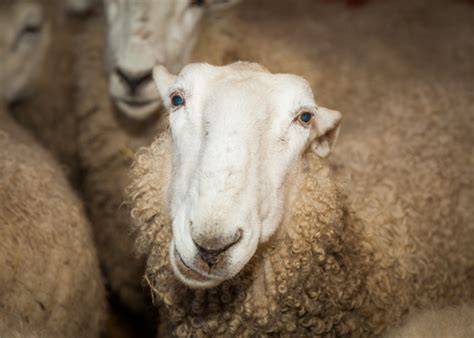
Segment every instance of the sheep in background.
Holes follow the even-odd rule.
[[[187,62],[194,47],[200,30],[200,24],[204,15],[209,12],[231,7],[241,0],[169,0],[155,1],[149,0],[141,1],[113,0],[104,3],[107,24],[106,37],[106,69],[108,76],[108,84],[109,92],[115,104],[121,112],[132,119],[143,120],[148,118],[161,107],[161,100],[154,87],[151,75],[153,66],[160,64],[165,66],[174,71],[179,71],[183,65]]]
[[[42,19],[34,21],[18,21],[14,25],[23,25],[23,30],[18,27],[10,27],[8,16],[12,15],[11,11],[3,10],[0,14],[6,18],[0,20],[1,30],[15,29],[18,39],[25,43],[35,44],[44,29],[48,31],[47,37],[49,43],[44,61],[38,69],[39,74],[35,86],[36,92],[28,96],[22,95],[8,98],[10,110],[17,121],[31,131],[45,147],[53,153],[73,183],[78,183],[77,138],[77,125],[74,100],[75,96],[76,77],[74,73],[75,55],[74,50],[79,47],[74,45],[73,36],[79,31],[80,20],[66,16],[64,12],[64,0],[39,0],[43,13]],[[7,67],[11,70],[23,67],[22,59],[12,59]],[[12,81],[17,81],[14,76]],[[24,2],[28,2],[24,0],[18,2]]]
[[[165,325],[177,336],[281,335],[286,336],[378,336],[404,316],[410,308],[435,304],[441,306],[474,298],[472,279],[474,249],[466,244],[474,235],[472,227],[457,228],[454,233],[444,228],[444,224],[417,224],[409,213],[398,219],[396,210],[381,210],[396,223],[378,223],[379,217],[369,217],[370,205],[354,210],[340,192],[320,158],[328,155],[338,135],[340,114],[317,106],[307,82],[296,76],[281,74],[270,74],[257,65],[237,63],[224,67],[196,64],[185,67],[177,78],[158,67],[155,77],[159,91],[170,113],[170,132],[161,134],[149,147],[139,151],[132,172],[129,193],[138,236],[137,247],[147,258],[147,279]],[[396,193],[390,198],[393,206],[411,196]],[[432,269],[437,263],[455,261],[440,272]],[[409,223],[411,232],[398,231],[398,227]],[[348,191],[359,199],[364,199],[364,193]]]
[[[150,143],[160,128],[160,121],[163,117],[161,103],[151,78],[151,68],[157,61],[178,69],[189,50],[197,33],[200,20],[206,11],[222,8],[238,2],[234,0],[224,1],[139,1],[128,1],[118,0],[104,2],[107,25],[99,13],[83,23],[83,32],[76,41],[78,56],[77,72],[78,80],[77,107],[79,124],[79,154],[83,175],[83,190],[88,209],[94,226],[100,259],[112,291],[118,294],[120,300],[136,312],[143,312],[144,298],[141,284],[144,272],[144,262],[136,257],[134,250],[134,239],[130,232],[131,219],[127,207],[123,205],[128,172],[134,153],[137,149]],[[160,57],[155,60],[152,55]]]
[[[8,15],[0,21],[9,29],[0,30],[0,45],[1,65],[7,67],[0,74],[0,173],[0,336],[5,337],[20,335],[27,337],[99,337],[105,317],[105,292],[90,226],[83,207],[60,168],[52,157],[10,115],[7,105],[10,100],[36,87],[35,77],[39,76],[43,60],[47,54],[48,29],[41,17],[41,9],[37,3],[12,1],[0,3],[0,13]],[[30,27],[37,27],[41,22],[43,29],[31,31]],[[15,70],[10,65],[23,65]]]

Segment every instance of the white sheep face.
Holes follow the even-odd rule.
[[[50,35],[49,25],[45,21],[41,7],[36,3],[29,1],[14,1],[5,3],[0,5],[0,95],[5,102],[9,103],[20,100],[32,92],[34,80],[34,78],[40,74],[41,66],[47,51],[49,45]]]
[[[199,29],[199,24],[204,13],[208,10],[224,8],[238,2],[237,0],[106,0],[104,2],[107,18],[107,62],[109,77],[109,92],[117,106],[124,114],[135,119],[145,119],[155,112],[162,104],[161,100],[154,87],[151,75],[152,67],[158,64],[164,65],[174,71],[179,71],[193,48]]]
[[[288,197],[284,182],[299,167],[303,153],[310,147],[321,156],[327,156],[337,136],[341,113],[317,106],[308,83],[300,77],[287,74],[271,74],[257,64],[238,63],[218,68],[207,64],[187,65],[177,77],[169,74],[164,67],[155,68],[154,76],[158,89],[170,114],[170,123],[172,142],[172,167],[168,198],[173,234],[173,239],[170,245],[170,260],[175,273],[184,283],[193,288],[207,288],[212,287],[238,274],[255,253],[259,244],[265,242],[274,234],[282,220],[283,204]]]

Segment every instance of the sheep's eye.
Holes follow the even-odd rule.
[[[205,0],[191,0],[191,6],[203,6],[205,4]]]
[[[313,117],[313,113],[309,112],[303,112],[299,114],[298,119],[303,125],[309,125]]]
[[[40,35],[42,27],[41,24],[26,24],[28,25],[24,26],[18,34],[13,42],[12,46],[12,50],[16,50],[22,43],[26,43],[31,44],[35,42],[36,42]]]
[[[180,94],[179,94],[176,93],[171,95],[171,102],[174,107],[178,107],[184,105],[185,101],[183,96]]]
[[[34,25],[30,24],[26,26],[25,26],[20,33],[21,34],[25,35],[28,34],[35,34],[40,32],[41,30],[41,25]]]

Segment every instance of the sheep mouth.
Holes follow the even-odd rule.
[[[151,100],[141,101],[122,99],[118,99],[121,103],[134,108],[141,108],[147,106],[156,102],[157,101]]]
[[[181,256],[173,244],[172,255],[170,258],[174,264],[172,264],[175,269],[175,275],[183,282],[189,286],[193,288],[207,288],[212,287],[218,284],[223,281],[221,279],[213,278],[213,276],[209,276],[197,271],[184,262]]]
[[[175,247],[174,251],[175,249],[176,264],[181,273],[182,273],[187,277],[192,277],[189,279],[200,280],[208,280],[209,278],[201,273],[193,269],[186,264],[179,253]]]
[[[161,101],[152,99],[144,100],[135,100],[113,97],[114,103],[119,110],[127,116],[133,119],[138,120],[144,120],[148,118],[154,114],[158,112],[161,105]]]

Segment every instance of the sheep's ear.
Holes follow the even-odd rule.
[[[79,15],[87,14],[88,13],[93,9],[97,2],[97,0],[65,0],[66,11],[72,14]]]
[[[242,1],[240,0],[204,0],[202,1],[205,5],[205,6],[212,10],[217,10],[226,9],[235,5]]]
[[[320,157],[327,157],[330,153],[338,137],[342,117],[340,112],[338,111],[327,109],[319,106],[315,116],[314,126],[315,130],[315,134],[311,143],[311,148],[314,153]]]
[[[176,80],[177,76],[170,73],[168,71],[164,66],[160,65],[154,67],[153,72],[153,79],[162,99],[165,104],[169,101],[169,96],[168,98],[170,88],[174,82]]]

